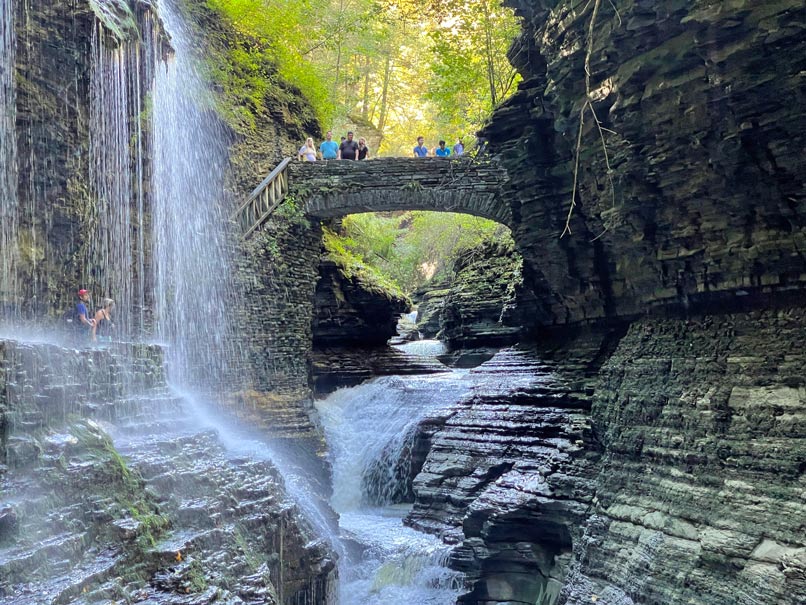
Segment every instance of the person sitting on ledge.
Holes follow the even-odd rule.
[[[114,307],[114,301],[109,298],[105,298],[102,303],[102,307],[95,312],[94,323],[92,330],[92,341],[111,342],[111,333],[115,326],[111,319],[111,312]]]

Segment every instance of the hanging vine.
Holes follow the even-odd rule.
[[[591,87],[591,70],[590,66],[594,43],[594,32],[602,0],[591,0],[583,9],[584,13],[593,1],[593,7],[591,16],[588,26],[587,43],[584,61],[585,81],[585,97],[579,112],[579,123],[575,151],[572,193],[567,216],[561,238],[571,233],[570,223],[576,204],[576,198],[579,182],[579,169],[583,134],[586,114],[589,110],[594,121],[600,140],[605,161],[613,208],[615,204],[615,185],[613,179],[613,174],[604,132],[615,134],[617,133],[604,127],[598,117],[593,104],[593,97]],[[621,18],[618,10],[611,0],[608,0],[618,19],[621,25]],[[606,226],[604,231],[595,240],[607,231]]]

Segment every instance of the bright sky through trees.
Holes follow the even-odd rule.
[[[206,0],[209,6],[227,18],[240,32],[256,41],[254,51],[269,54],[278,66],[280,76],[299,87],[314,105],[324,129],[333,128],[336,133],[352,128],[366,137],[373,152],[392,155],[410,154],[417,134],[423,135],[431,148],[443,137],[451,146],[459,136],[472,143],[475,131],[486,121],[493,107],[512,93],[517,84],[517,75],[506,59],[507,50],[519,31],[517,18],[496,0]],[[235,69],[248,66],[249,56],[236,57]]]

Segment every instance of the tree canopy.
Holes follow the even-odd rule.
[[[263,0],[206,0],[207,6],[229,22],[249,42],[233,49],[227,62],[216,66],[216,77],[224,87],[238,85],[237,97],[248,106],[259,102],[265,85],[250,64],[268,59],[275,63],[279,77],[300,89],[311,102],[324,129],[333,128],[337,132],[353,127],[366,137],[374,153],[396,155],[409,153],[415,137],[422,134],[431,147],[441,138],[451,143],[462,136],[468,143],[496,106],[516,88],[518,77],[505,55],[518,30],[518,22],[511,9],[502,7],[498,0]]]

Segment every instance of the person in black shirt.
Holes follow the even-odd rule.
[[[358,143],[353,140],[354,133],[351,131],[347,133],[347,139],[340,144],[339,151],[339,159],[348,160],[356,160],[358,149]]]
[[[369,156],[369,152],[368,148],[366,144],[365,138],[360,137],[358,143],[358,153],[357,160],[366,160]]]

